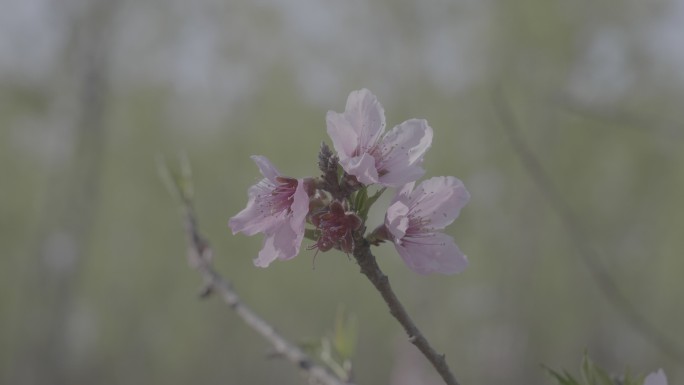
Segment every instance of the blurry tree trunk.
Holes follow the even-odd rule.
[[[18,288],[22,312],[18,315],[14,343],[14,359],[8,375],[10,384],[66,384],[79,382],[69,370],[73,356],[69,338],[76,301],[74,288],[79,282],[79,276],[86,256],[99,199],[98,191],[105,138],[105,116],[108,93],[108,57],[114,17],[118,1],[108,0],[93,0],[79,3],[61,1],[55,6],[54,11],[68,13],[65,18],[70,21],[68,31],[68,43],[64,52],[63,61],[52,85],[52,110],[57,109],[55,126],[48,129],[59,129],[60,124],[65,126],[61,133],[72,139],[72,150],[63,163],[53,164],[49,174],[48,196],[44,200],[42,219],[38,229],[33,251],[24,271],[24,287]]]

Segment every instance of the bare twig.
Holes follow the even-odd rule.
[[[237,313],[244,322],[272,345],[278,357],[282,357],[289,361],[304,372],[310,382],[314,384],[331,385],[354,385],[338,378],[323,366],[318,365],[296,345],[290,342],[282,336],[265,320],[258,315],[242,301],[230,282],[221,276],[211,265],[212,249],[204,237],[200,234],[191,198],[192,188],[190,177],[190,169],[187,162],[182,159],[182,178],[174,178],[163,160],[159,162],[159,168],[160,174],[173,196],[179,200],[181,206],[188,247],[188,258],[190,265],[201,274],[205,285],[200,293],[200,297],[207,297],[213,293],[220,295],[224,302]]]
[[[41,215],[36,228],[35,240],[30,243],[30,258],[24,258],[24,277],[17,281],[25,283],[21,290],[15,290],[14,303],[22,304],[16,313],[16,332],[9,332],[15,363],[0,378],[0,382],[21,383],[28,381],[58,385],[81,382],[79,373],[69,368],[70,359],[68,333],[78,297],[76,292],[88,254],[93,226],[97,219],[100,201],[100,181],[103,171],[107,129],[107,114],[110,87],[109,68],[112,44],[111,37],[117,28],[116,19],[120,2],[113,0],[90,0],[81,2],[78,11],[64,1],[50,2],[55,12],[45,12],[50,22],[58,21],[69,26],[62,37],[67,43],[49,86],[50,109],[59,112],[60,119],[52,119],[50,131],[59,133],[60,140],[72,143],[75,150],[66,153],[63,159],[50,165],[48,174],[46,196],[40,210]],[[24,325],[33,325],[29,330]]]
[[[447,385],[459,385],[446,362],[444,355],[436,352],[413,321],[392,289],[388,278],[381,270],[374,256],[370,250],[370,243],[362,236],[364,228],[355,233],[353,254],[361,269],[361,273],[365,275],[380,293],[389,308],[391,314],[402,326],[407,334],[411,343],[415,345],[428,360],[439,374]]]
[[[577,99],[563,94],[550,97],[555,105],[567,112],[586,118],[609,124],[618,125],[625,128],[629,128],[641,131],[645,133],[665,135],[669,139],[680,140],[684,138],[684,125],[676,120],[665,117],[638,113],[630,111],[604,107],[598,107],[584,103]]]
[[[600,260],[598,253],[590,245],[589,238],[583,230],[579,221],[533,152],[524,141],[518,123],[505,100],[500,88],[492,95],[497,114],[515,152],[529,175],[556,212],[576,248],[578,253],[598,287],[611,304],[619,311],[636,330],[648,339],[663,352],[672,358],[680,362],[684,362],[684,350],[669,337],[663,333],[629,301]]]

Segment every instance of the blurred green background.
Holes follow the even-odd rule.
[[[9,384],[302,384],[305,380],[285,361],[266,358],[270,348],[216,298],[202,302],[195,297],[202,281],[185,263],[185,244],[177,208],[157,176],[155,154],[173,157],[184,149],[194,167],[199,224],[214,246],[217,268],[232,280],[243,299],[293,341],[314,340],[330,332],[340,304],[358,319],[359,339],[354,365],[358,384],[436,384],[434,377],[353,262],[340,252],[320,253],[312,270],[313,251],[303,251],[295,260],[258,270],[251,262],[261,246],[261,237],[231,236],[226,221],[246,205],[246,189],[260,177],[248,155],[267,155],[285,175],[317,175],[316,153],[325,133],[325,111],[343,111],[348,92],[365,87],[377,94],[386,111],[389,128],[409,118],[427,118],[436,135],[425,162],[426,176],[453,175],[463,179],[473,198],[448,231],[469,256],[472,265],[460,276],[418,276],[405,267],[390,245],[376,249],[380,263],[426,336],[444,353],[462,384],[550,384],[539,364],[574,370],[584,350],[609,371],[665,369],[673,384],[684,379],[684,361],[660,350],[610,302],[577,252],[577,242],[593,248],[622,293],[673,344],[684,347],[684,258],[684,111],[684,1],[405,0],[397,1],[260,0],[253,1],[0,0],[0,305],[0,381]],[[542,163],[586,235],[573,240],[512,147],[492,101],[498,90],[519,121],[524,139]],[[369,220],[371,228],[382,220],[384,199]]]

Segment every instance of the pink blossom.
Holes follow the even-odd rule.
[[[656,372],[654,372],[648,375],[645,379],[643,385],[668,385],[667,377],[662,369],[660,369]]]
[[[266,267],[276,259],[287,260],[296,256],[299,252],[304,233],[305,219],[309,209],[309,198],[310,182],[306,180],[283,177],[267,158],[262,156],[252,156],[264,178],[248,189],[248,206],[228,221],[234,235],[239,232],[250,236],[260,232],[265,235],[262,249],[254,261],[255,266]]]
[[[350,92],[344,113],[329,111],[327,115],[327,131],[338,154],[340,164],[347,173],[356,177],[359,182],[367,185],[375,183],[390,187],[398,187],[406,183],[417,180],[425,172],[421,167],[425,153],[431,145],[433,134],[432,129],[424,119],[413,119],[403,122],[385,134],[385,121],[384,110],[375,96],[367,89]]]
[[[460,180],[454,177],[435,177],[424,181],[414,190],[415,182],[408,183],[399,190],[393,199],[386,213],[385,224],[386,235],[393,241],[398,252],[408,267],[417,272],[423,274],[435,273],[452,274],[461,272],[466,268],[468,261],[466,257],[456,245],[452,237],[438,231],[450,224],[457,218],[462,207],[468,202],[470,195]]]

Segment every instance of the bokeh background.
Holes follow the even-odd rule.
[[[304,251],[292,261],[260,270],[251,264],[262,240],[230,234],[226,221],[246,205],[246,189],[260,177],[248,155],[265,154],[288,176],[316,175],[316,153],[325,133],[325,111],[342,111],[349,91],[369,87],[385,106],[389,127],[411,118],[427,118],[436,135],[425,162],[426,176],[453,175],[463,179],[473,198],[449,232],[469,256],[472,265],[459,276],[419,276],[407,269],[388,244],[377,249],[378,259],[410,311],[464,384],[551,384],[540,364],[575,371],[586,348],[595,361],[612,372],[666,370],[672,384],[684,380],[684,361],[664,351],[608,297],[576,246],[588,247],[627,299],[669,343],[684,347],[684,204],[684,1],[410,0],[256,0],[0,0],[0,378],[5,384],[301,384],[305,380],[285,361],[267,358],[270,347],[216,299],[198,301],[199,276],[187,267],[182,229],[176,206],[157,176],[156,154],[173,159],[184,150],[193,166],[199,224],[214,246],[217,268],[232,281],[245,300],[294,342],[315,340],[331,332],[340,305],[357,319],[360,334],[353,368],[360,384],[438,384],[353,262],[340,252],[319,254],[312,269],[313,251]],[[574,237],[521,160],[509,138],[511,119],[501,124],[501,104],[513,111],[523,140],[536,155],[583,233]],[[370,227],[382,221],[382,206],[370,217]]]

